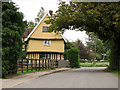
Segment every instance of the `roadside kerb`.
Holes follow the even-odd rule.
[[[35,79],[39,77],[40,77],[51,74],[55,73],[60,72],[71,70],[71,68],[59,68],[61,69],[50,70],[46,71],[42,71],[38,72],[30,73],[18,76],[14,78],[8,79],[2,79],[2,88],[10,88],[16,85],[21,84],[30,80]]]

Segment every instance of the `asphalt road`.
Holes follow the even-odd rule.
[[[103,72],[102,70],[106,68],[103,67],[83,67],[79,69],[75,69],[67,71],[56,73],[48,75],[41,77],[39,77],[33,80],[31,80],[27,82],[14,86],[13,88],[118,88],[118,77],[111,73],[107,72]]]

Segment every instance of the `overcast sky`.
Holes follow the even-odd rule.
[[[14,2],[18,5],[19,9],[19,11],[23,13],[24,15],[24,20],[31,21],[31,20],[34,21],[37,16],[37,14],[42,6],[45,10],[46,11],[53,10],[54,13],[58,8],[58,0],[11,0]],[[70,41],[77,41],[75,40],[80,39],[83,43],[84,45],[87,37],[88,39],[88,37],[85,32],[71,30],[73,31],[70,30],[67,30],[64,34],[64,37]],[[68,0],[63,0],[66,1],[70,1]]]

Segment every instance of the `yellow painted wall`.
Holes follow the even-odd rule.
[[[47,23],[43,22],[49,19],[47,14],[46,17],[44,19],[34,32],[31,36],[31,38],[36,38],[49,39],[53,39],[58,38],[58,39],[62,38],[60,34],[59,35],[53,32],[49,33],[51,32],[42,32],[43,26],[50,26],[50,24],[45,24]]]
[[[51,40],[51,45],[49,46],[44,46],[44,40],[29,40],[28,47],[27,48],[27,52],[36,52],[34,51],[38,52],[36,51],[41,52],[39,51],[43,52],[41,51],[50,52],[64,52],[64,40]]]
[[[49,46],[44,46],[44,40],[35,40],[29,39],[29,41],[27,47],[27,52],[55,52],[64,53],[64,40],[51,40],[51,45]],[[63,39],[61,35],[59,34],[57,34],[53,32],[49,33],[51,32],[42,32],[43,26],[50,26],[50,24],[48,25],[43,21],[45,21],[49,19],[48,16],[48,14],[41,23],[36,29],[33,33],[30,38],[34,38],[47,39]],[[60,58],[60,54],[57,54],[57,58],[59,61]],[[62,53],[61,57],[62,61],[64,59],[64,55]],[[39,58],[39,54],[38,53],[36,57]],[[27,56],[28,58],[28,55]],[[52,57],[51,58],[52,60]]]

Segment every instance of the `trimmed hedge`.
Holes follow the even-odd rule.
[[[65,51],[65,59],[68,59],[70,62],[70,67],[73,68],[79,68],[80,66],[80,54],[79,56],[80,51],[76,48],[72,48]]]

